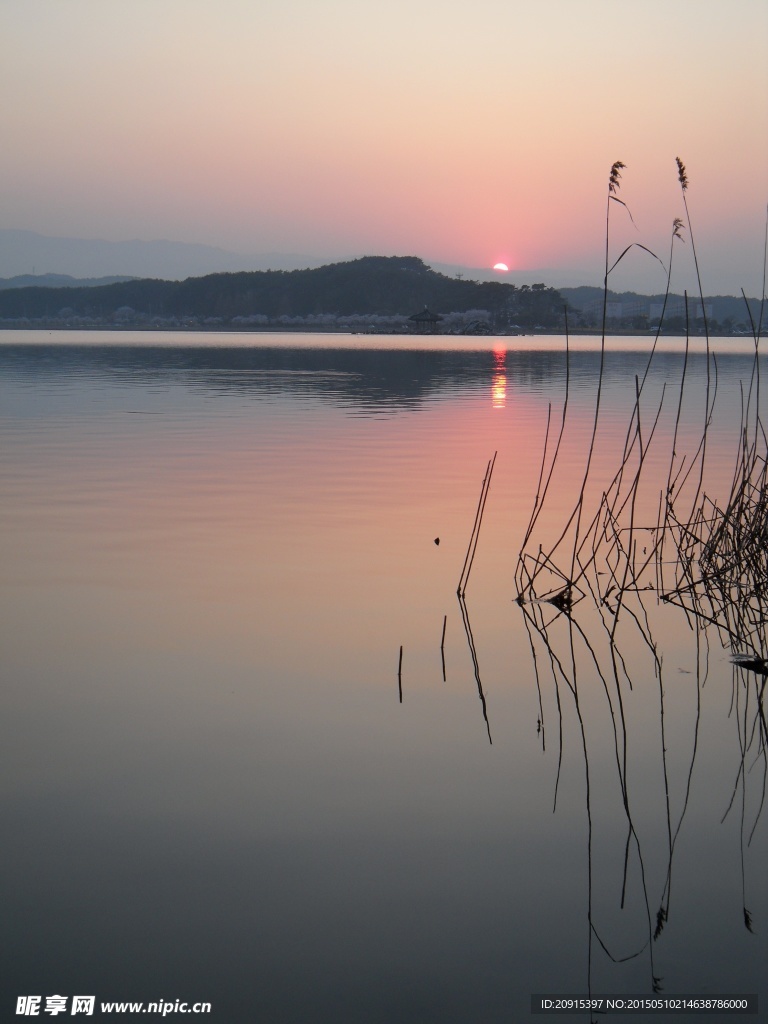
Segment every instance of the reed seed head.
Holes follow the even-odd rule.
[[[678,178],[683,191],[686,191],[688,187],[688,180],[685,166],[679,157],[675,157],[678,170]]]
[[[684,225],[683,221],[679,218],[675,218],[673,222],[673,238],[677,238],[684,242],[682,234],[682,230],[684,229]]]
[[[618,191],[620,187],[619,182],[621,175],[620,171],[625,168],[626,165],[621,161],[617,161],[612,165],[609,180],[609,192],[614,193]]]

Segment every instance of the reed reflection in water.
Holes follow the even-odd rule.
[[[74,344],[0,344],[4,689],[3,800],[6,829],[4,1006],[25,992],[96,992],[100,999],[210,999],[216,1020],[527,1020],[533,991],[765,991],[765,826],[760,814],[764,774],[758,672],[737,664],[685,595],[660,603],[654,559],[615,615],[622,524],[606,533],[613,574],[577,581],[585,597],[569,610],[542,599],[515,605],[517,562],[537,490],[547,419],[557,425],[567,376],[562,340],[509,339],[506,350],[365,350],[293,338],[258,348],[231,337],[173,345],[144,335],[110,346],[79,336]],[[574,352],[569,370],[569,425],[531,549],[557,536],[579,490],[591,430],[598,352]],[[629,349],[609,354],[600,433],[584,508],[619,508],[600,502],[625,447],[628,421],[647,356]],[[722,352],[702,493],[728,501],[742,423],[739,382],[750,378],[751,358]],[[666,398],[635,495],[637,563],[658,522],[657,472],[666,480],[676,406]],[[678,430],[680,451],[695,450],[704,367],[694,355]],[[645,388],[649,411],[679,375],[681,352],[663,352]],[[456,595],[486,467],[496,455],[469,577]],[[644,405],[640,422],[644,446],[651,428]]]

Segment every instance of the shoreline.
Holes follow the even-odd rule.
[[[348,327],[332,328],[326,325],[257,325],[252,326],[210,325],[194,323],[180,323],[171,325],[145,324],[106,324],[70,325],[48,321],[37,321],[24,323],[0,323],[0,331],[96,332],[127,333],[131,332],[154,333],[247,334],[337,334],[347,336],[373,337],[434,338],[440,337],[495,338],[511,337],[576,336],[600,337],[603,333],[600,327],[586,328],[539,327],[528,330],[498,330],[457,332],[443,331],[420,332],[414,331],[355,330]],[[654,329],[641,330],[617,327],[605,330],[605,337],[629,337],[652,338],[658,334]],[[674,329],[665,329],[658,332],[659,337],[681,338],[704,338],[708,335],[702,330],[689,331]],[[728,331],[709,332],[710,338],[754,338],[750,332]]]

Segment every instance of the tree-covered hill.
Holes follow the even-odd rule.
[[[69,315],[107,319],[126,307],[142,316],[220,318],[227,321],[233,318],[262,315],[270,318],[330,314],[339,316],[357,314],[409,315],[427,307],[437,313],[487,310],[495,320],[525,326],[556,326],[561,320],[564,303],[558,292],[541,284],[518,288],[508,283],[461,280],[435,272],[416,257],[365,257],[351,261],[305,270],[220,273],[178,282],[147,279],[134,280],[94,287],[58,288],[25,287],[0,292],[0,318],[56,318],[64,311]]]

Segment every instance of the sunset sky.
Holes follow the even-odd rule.
[[[162,238],[215,245],[245,253],[280,252],[335,259],[365,254],[416,255],[428,261],[489,268],[502,260],[514,271],[536,271],[598,284],[602,278],[607,178],[614,160],[626,163],[620,196],[630,207],[635,224],[613,203],[613,250],[637,240],[667,259],[672,220],[684,215],[674,157],[684,159],[690,180],[688,202],[706,291],[758,294],[762,284],[768,169],[768,4],[763,0],[474,0],[52,0],[1,0],[0,5],[0,169],[0,227],[26,229],[47,235],[116,240]],[[638,249],[613,277],[613,287],[663,290],[665,272]],[[677,286],[689,286],[690,244],[676,251]]]

